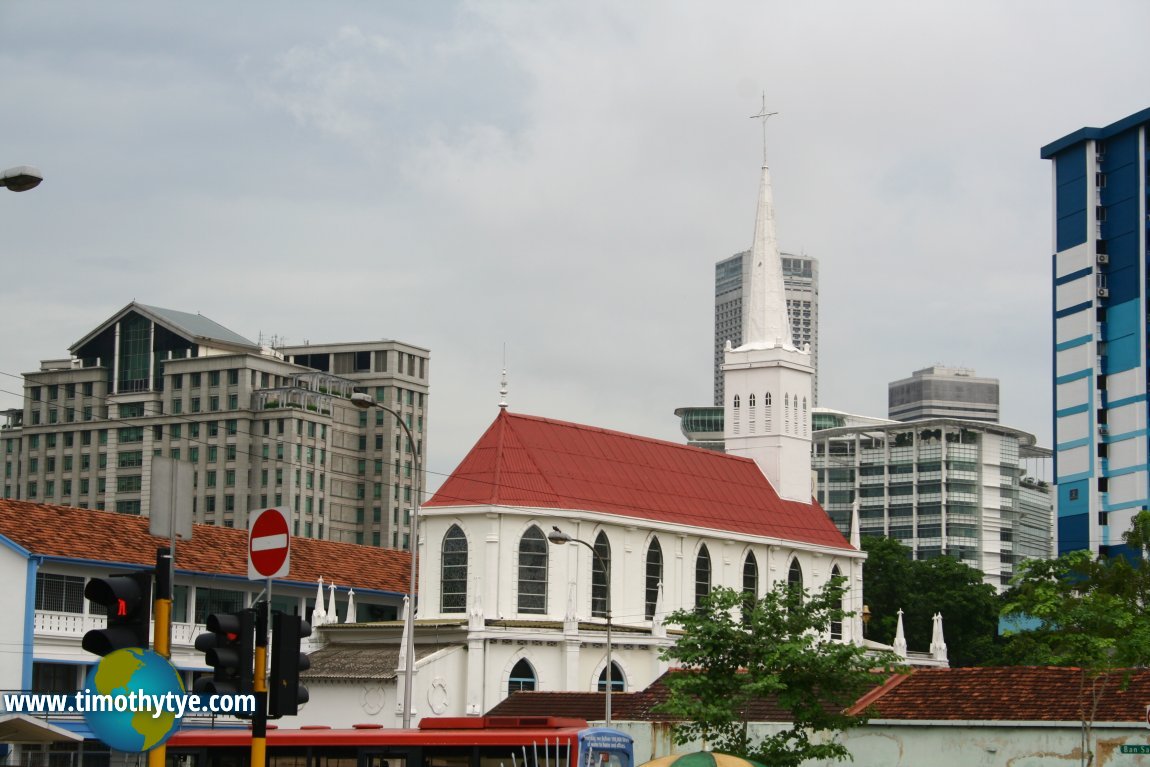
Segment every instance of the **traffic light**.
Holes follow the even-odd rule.
[[[276,612],[273,617],[272,629],[271,671],[268,682],[268,714],[270,718],[296,715],[300,704],[309,702],[309,691],[299,683],[299,673],[311,667],[308,656],[300,651],[301,639],[311,635],[311,626],[299,616]]]
[[[221,613],[209,615],[206,622],[208,633],[197,635],[194,645],[196,650],[204,652],[206,663],[214,669],[213,676],[200,678],[194,684],[194,692],[201,694],[218,695],[250,694],[253,690],[254,626],[252,610],[242,610],[235,613]]]
[[[87,599],[106,608],[107,628],[90,630],[83,636],[82,647],[86,651],[103,657],[116,650],[127,648],[149,648],[152,571],[146,570],[125,574],[113,575],[106,578],[92,578],[85,587],[84,594]]]

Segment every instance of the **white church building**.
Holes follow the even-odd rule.
[[[746,343],[725,353],[725,454],[590,426],[515,413],[502,405],[493,423],[421,512],[412,719],[433,715],[482,715],[516,690],[593,691],[606,689],[608,611],[612,626],[613,691],[642,690],[667,669],[659,652],[675,640],[664,619],[674,610],[693,607],[700,595],[720,585],[761,595],[782,580],[816,591],[837,574],[847,578],[846,608],[857,616],[828,630],[843,642],[862,642],[862,552],[845,539],[812,497],[811,448],[812,370],[809,351],[793,344],[784,296],[781,259],[775,237],[769,171],[764,162],[753,246]],[[298,724],[400,723],[402,702],[402,622],[324,626],[324,647],[312,655],[312,669],[304,674],[313,699],[298,718]],[[551,545],[546,535],[556,529],[587,545]]]

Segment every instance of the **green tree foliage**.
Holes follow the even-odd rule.
[[[1081,764],[1090,765],[1094,759],[1092,727],[1098,705],[1103,697],[1124,684],[1127,669],[1150,665],[1150,612],[1146,611],[1150,594],[1150,559],[1147,548],[1150,543],[1150,512],[1142,511],[1134,519],[1131,529],[1123,535],[1127,546],[1139,555],[1132,560],[1124,556],[1095,555],[1085,550],[1070,552],[1052,560],[1029,560],[1023,563],[1004,599],[1003,618],[1026,628],[1010,633],[1004,658],[1016,664],[1072,666],[1081,669],[1080,684],[1082,733]]]
[[[1007,657],[1015,663],[1073,666],[1100,671],[1122,667],[1150,665],[1150,613],[1147,608],[1150,591],[1150,560],[1144,555],[1150,536],[1150,512],[1143,511],[1136,517],[1132,528],[1124,537],[1129,547],[1144,554],[1134,562],[1123,556],[1094,556],[1086,550],[1071,552],[1052,560],[1030,560],[1023,563],[1007,595],[1002,617],[1028,626],[1028,630],[1011,634]]]
[[[865,716],[848,716],[843,712],[866,691],[882,680],[872,670],[894,662],[893,656],[876,660],[865,657],[862,647],[829,640],[829,625],[850,615],[842,610],[843,578],[836,578],[813,596],[780,583],[758,600],[728,588],[713,589],[696,610],[678,610],[667,621],[680,626],[684,634],[662,656],[689,670],[667,677],[671,697],[659,710],[687,721],[675,727],[675,741],[681,745],[700,739],[716,751],[738,755],[772,765],[797,765],[806,759],[842,759],[850,755],[844,746],[830,738],[811,739],[819,732],[835,732],[866,722]],[[747,728],[754,700],[769,699],[791,713],[792,726],[766,739],[754,743]]]
[[[995,647],[1000,601],[993,586],[984,583],[982,573],[948,556],[913,561],[910,549],[893,539],[868,537],[862,540],[862,548],[869,555],[864,567],[863,595],[871,615],[867,628],[867,638],[887,644],[892,643],[895,635],[898,609],[904,610],[904,629],[908,648],[924,650],[930,646],[934,614],[941,613],[944,620],[944,631],[951,667],[983,665],[995,659],[999,650]]]

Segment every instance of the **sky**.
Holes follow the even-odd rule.
[[[19,406],[21,375],[54,358],[131,301],[205,315],[249,339],[295,344],[396,339],[431,350],[427,486],[440,485],[498,413],[500,370],[507,364],[511,410],[682,442],[675,407],[712,404],[714,262],[750,247],[763,146],[760,122],[746,119],[768,104],[768,148],[781,248],[820,260],[820,406],[885,417],[887,384],[933,364],[961,366],[1001,381],[1002,422],[1051,442],[1051,170],[1039,148],[1083,126],[1103,126],[1150,106],[1150,5],[1142,0],[783,2],[438,2],[249,0],[243,3],[2,0],[0,4],[0,166],[37,165],[46,181],[26,194],[0,193],[0,409]]]

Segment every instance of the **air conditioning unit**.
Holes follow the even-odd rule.
[[[1108,424],[1098,424],[1098,430],[1099,434],[1105,436],[1109,434]]]
[[[1108,254],[1103,253],[1099,253],[1097,256],[1097,263],[1104,265],[1109,263],[1109,259]]]
[[[1097,296],[1100,298],[1107,298],[1109,294],[1108,288],[1104,287],[1097,287]]]

